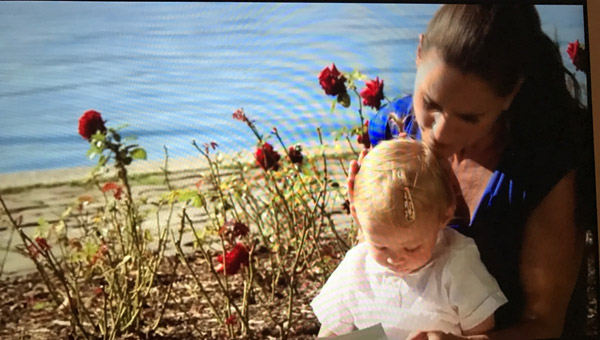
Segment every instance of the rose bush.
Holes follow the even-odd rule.
[[[325,93],[329,95],[332,93],[331,89],[335,83],[336,89],[335,93],[339,93],[336,101],[332,103],[332,113],[335,108],[336,102],[340,104],[346,108],[350,107],[351,101],[348,91],[353,91],[359,99],[359,106],[358,111],[360,119],[360,125],[354,128],[348,133],[344,127],[335,139],[344,134],[352,148],[350,136],[355,136],[358,143],[366,149],[371,147],[368,130],[369,121],[364,119],[363,112],[363,105],[378,111],[382,106],[382,102],[385,98],[384,91],[384,81],[378,77],[374,79],[368,80],[368,77],[355,70],[349,73],[343,73],[338,71],[334,63],[332,66],[324,68],[319,74],[319,82]],[[359,92],[356,85],[357,80],[365,83],[365,87]],[[335,82],[331,79],[336,79],[339,81]],[[342,85],[345,89],[339,89]],[[323,77],[327,80],[323,82]]]

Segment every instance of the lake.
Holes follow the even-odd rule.
[[[194,139],[200,143],[216,141],[225,152],[253,149],[256,141],[250,129],[230,117],[241,106],[264,135],[276,126],[287,144],[300,142],[313,145],[317,142],[316,127],[321,126],[328,142],[334,130],[359,124],[356,106],[330,111],[332,98],[324,94],[316,78],[320,70],[334,62],[341,71],[359,70],[371,78],[379,77],[385,81],[384,92],[389,99],[412,91],[415,70],[414,59],[418,39],[438,5],[432,4],[282,3],[250,3],[0,2],[0,173],[94,165],[85,155],[88,145],[77,133],[77,120],[86,109],[99,110],[112,128],[129,123],[123,135],[137,135],[139,144],[146,148],[150,160],[162,160],[164,144],[173,158],[195,156],[197,152],[190,143]],[[544,30],[558,41],[567,67],[574,71],[566,52],[567,44],[576,39],[585,41],[583,7],[574,5],[538,5]],[[581,83],[585,82],[582,72],[577,72]]]

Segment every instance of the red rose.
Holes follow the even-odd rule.
[[[117,184],[114,182],[106,182],[102,188],[102,192],[106,192],[111,190],[113,191],[113,195],[115,199],[119,200],[121,199],[122,191],[122,187]]]
[[[382,79],[381,82],[378,77],[374,80],[366,81],[366,86],[360,93],[360,95],[363,99],[363,104],[371,107],[377,110],[381,107],[381,101],[384,98],[383,89],[384,84]]]
[[[33,259],[37,259],[39,252],[38,248],[34,247],[36,246],[32,244],[29,244],[26,248],[28,252]]]
[[[255,155],[256,163],[262,168],[266,171],[272,169],[276,171],[280,168],[278,163],[281,157],[277,152],[273,150],[273,146],[266,142],[256,150]]]
[[[576,68],[576,70],[580,70],[587,73],[588,69],[588,64],[587,55],[584,48],[580,44],[578,40],[568,44],[567,52],[573,64]]]
[[[236,322],[237,321],[236,316],[235,314],[231,314],[225,321],[225,324],[228,325],[234,325]]]
[[[335,64],[332,64],[331,67],[326,67],[318,74],[319,82],[321,86],[327,95],[335,96],[342,93],[345,93],[346,91],[345,83],[346,79],[336,68]]]
[[[350,202],[347,198],[343,203],[342,205],[342,209],[346,212],[346,214],[350,215]]]
[[[298,145],[290,146],[288,150],[290,161],[294,164],[301,164],[303,160],[302,149],[301,144],[296,144]]]
[[[92,265],[96,264],[98,260],[104,260],[105,256],[108,252],[108,247],[106,244],[102,244],[95,253],[90,261],[90,262]]]
[[[231,275],[236,274],[239,270],[242,264],[247,265],[249,264],[249,253],[246,247],[241,243],[237,243],[232,250],[226,253],[225,258],[226,275]],[[220,265],[216,269],[217,272],[223,272],[223,255],[218,255],[216,258]]]
[[[249,229],[247,225],[239,221],[228,221],[219,229],[219,234],[229,237],[232,239],[242,236],[242,237],[248,235]]]
[[[249,122],[249,120],[245,114],[243,108],[238,108],[233,114],[233,119],[247,123]]]
[[[98,130],[105,134],[106,128],[104,122],[100,113],[94,110],[88,110],[80,117],[78,130],[80,135],[85,139],[90,140],[91,136],[95,134]]]
[[[103,294],[104,291],[102,287],[98,286],[99,287],[95,287],[93,290],[94,297],[97,297]]]
[[[50,247],[45,238],[41,237],[36,237],[36,239],[35,240],[38,245],[38,246],[42,251],[46,251],[50,249]]]
[[[365,149],[367,149],[371,146],[370,141],[368,130],[369,120],[365,121],[364,127],[362,133],[359,134],[357,138],[357,141],[359,144],[363,144]]]

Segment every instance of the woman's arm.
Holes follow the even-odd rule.
[[[483,334],[493,329],[495,325],[494,313],[485,320],[476,326],[472,328],[467,330],[463,330],[462,334],[466,336],[473,335]]]
[[[575,284],[583,255],[584,243],[584,233],[575,226],[575,171],[571,171],[563,178],[556,185],[532,213],[525,226],[521,255],[520,273],[525,299],[525,305],[522,319],[526,330],[533,338],[554,337],[560,337],[563,327],[567,309]]]
[[[575,225],[574,211],[575,207],[575,194],[574,187],[575,172],[571,171],[555,186],[532,213],[525,225],[520,270],[525,299],[525,306],[521,321],[511,327],[481,335],[469,336],[468,339],[487,340],[504,340],[557,338],[561,336],[568,304],[577,278],[584,247],[584,235]],[[427,339],[461,339],[461,337],[437,332],[427,332]]]

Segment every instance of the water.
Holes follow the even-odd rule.
[[[320,70],[334,61],[341,71],[360,70],[371,78],[378,76],[385,81],[384,93],[390,98],[412,91],[415,70],[414,59],[418,38],[438,5],[432,4],[176,3],[0,2],[0,173],[91,165],[95,163],[84,156],[89,145],[77,133],[77,120],[86,109],[99,110],[112,128],[128,122],[124,135],[136,135],[152,161],[163,159],[163,144],[169,148],[170,158],[198,155],[191,144],[192,138],[201,143],[215,140],[225,152],[252,149],[256,141],[248,127],[231,119],[231,113],[241,106],[265,135],[276,125],[286,143],[316,143],[316,127],[321,126],[328,140],[335,129],[359,123],[356,105],[345,111],[340,105],[334,113],[330,113],[331,99],[320,88],[317,77]],[[566,65],[574,72],[566,53],[567,43],[576,39],[584,42],[583,7],[571,5],[561,6],[538,6],[546,32],[557,37]],[[577,72],[581,82],[586,80]]]

